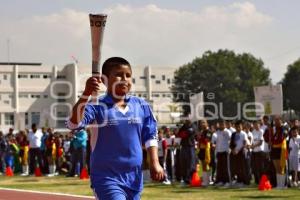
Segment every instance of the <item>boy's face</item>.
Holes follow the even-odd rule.
[[[297,130],[293,130],[292,132],[292,136],[295,137],[297,137],[298,133],[298,131]]]
[[[241,132],[242,128],[242,125],[240,124],[239,124],[235,125],[235,127],[237,132]]]
[[[225,122],[220,122],[219,125],[220,130],[224,130],[225,128]]]
[[[260,124],[258,122],[254,122],[253,126],[257,131],[260,127]]]
[[[107,82],[108,82],[107,88],[109,93],[113,95],[116,98],[126,95],[130,90],[131,89],[132,81],[131,76],[132,78],[132,72],[129,66],[125,65],[121,65],[121,66],[114,67],[110,73],[109,74]]]

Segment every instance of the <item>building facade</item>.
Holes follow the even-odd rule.
[[[79,66],[74,63],[63,66],[46,66],[39,63],[0,63],[0,130],[5,131],[12,126],[15,130],[22,130],[26,128],[30,128],[32,123],[36,123],[39,127],[46,126],[44,127],[65,128],[64,121],[68,116],[72,107],[84,90],[85,82],[90,75],[90,67],[86,66]],[[174,106],[177,107],[172,102],[172,96],[170,88],[172,84],[175,68],[161,67],[137,66],[133,68],[133,86],[130,94],[142,97],[151,102],[155,116],[160,124],[168,124],[174,122],[174,118],[170,111],[174,112]],[[101,91],[106,91],[103,85]]]

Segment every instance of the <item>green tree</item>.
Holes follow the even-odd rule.
[[[232,51],[228,50],[220,50],[216,52],[207,51],[200,57],[195,58],[193,61],[180,67],[179,69],[175,71],[174,78],[174,82],[172,86],[172,90],[175,102],[189,102],[189,97],[191,93],[198,93],[202,91],[204,92],[205,100],[207,102],[214,102],[218,105],[223,104],[223,114],[228,117],[235,116],[237,112],[237,103],[241,103],[241,105],[247,102],[254,102],[254,96],[253,87],[256,86],[270,84],[269,70],[265,68],[262,60],[256,58],[252,55],[248,53],[236,54]],[[189,107],[184,107],[183,109],[188,112]],[[205,110],[212,110],[208,106]]]
[[[284,107],[286,109],[292,109],[296,111],[298,114],[300,111],[300,106],[299,102],[300,96],[300,92],[298,92],[300,87],[300,59],[299,59],[292,64],[288,66],[287,71],[284,76],[284,77],[281,82],[282,82],[283,91]]]

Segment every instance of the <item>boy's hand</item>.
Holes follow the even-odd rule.
[[[164,180],[165,176],[164,170],[163,169],[158,162],[154,162],[156,163],[150,164],[150,172],[152,180],[159,181],[160,181]]]
[[[98,76],[93,76],[89,78],[86,82],[85,89],[83,94],[87,96],[89,96],[94,92],[98,92],[100,89],[100,84],[101,82],[100,75]]]

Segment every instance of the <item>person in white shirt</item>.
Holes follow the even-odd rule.
[[[258,121],[256,121],[252,124],[254,128],[252,132],[253,136],[253,142],[251,146],[252,152],[252,170],[254,175],[255,183],[258,184],[262,175],[265,171],[264,161],[265,159],[264,144],[263,131],[260,127],[260,125]]]
[[[236,130],[233,126],[232,122],[230,121],[226,121],[226,129],[228,129],[231,133],[231,134],[235,132],[236,132]]]
[[[290,132],[291,132],[291,136],[292,136],[289,142],[289,151],[290,149],[289,156],[289,168],[293,175],[292,180],[293,178],[293,182],[291,184],[292,187],[297,187],[298,185],[298,175],[300,164],[299,166],[300,150],[299,146],[300,144],[300,137],[298,134],[298,129],[295,127],[293,127]]]
[[[42,141],[41,141],[43,134],[39,129],[38,131],[36,124],[32,124],[32,129],[29,133],[28,135],[29,145],[29,167],[29,172],[31,175],[34,174],[34,171],[37,166],[36,165],[36,157],[38,162],[38,167],[41,169],[43,169],[44,165],[43,166],[43,161],[41,149],[40,149]]]
[[[216,130],[213,125],[211,129],[213,133],[212,135],[211,144],[211,160],[212,176],[212,181],[213,183],[216,179],[215,180],[216,165],[217,161],[216,156],[216,147],[217,135]]]
[[[267,116],[263,116],[260,129],[263,131],[263,135],[268,128],[269,126],[269,117]],[[264,142],[264,152],[267,154],[269,154],[270,150],[268,143]]]
[[[247,143],[245,149],[246,168],[247,177],[248,179],[247,181],[249,184],[252,178],[251,165],[251,161],[252,149],[250,148],[253,142],[253,136],[252,132],[253,128],[251,123],[249,122],[245,122],[243,125],[243,129],[246,134],[247,139]]]
[[[222,120],[219,123],[219,128],[217,131],[216,146],[217,166],[216,184],[217,186],[221,186],[225,184],[225,186],[229,186],[230,178],[230,171],[228,155],[229,151],[229,144],[231,136],[231,132],[227,129],[225,127],[225,122],[226,121]]]
[[[237,178],[237,185],[241,186],[245,185],[243,184],[249,185],[246,162],[245,151],[246,146],[248,143],[247,135],[242,129],[242,121],[237,121],[235,124],[236,132],[233,133],[231,137],[230,147],[231,149],[230,159],[231,173],[232,177],[236,176]]]

